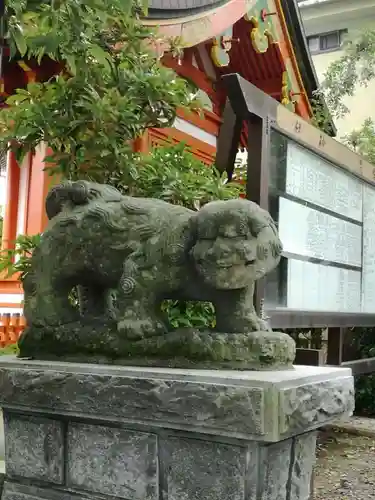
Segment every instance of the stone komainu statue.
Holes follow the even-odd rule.
[[[46,209],[50,223],[32,257],[31,270],[24,281],[25,311],[28,327],[20,342],[21,355],[37,355],[37,345],[51,336],[64,346],[63,336],[69,337],[68,330],[75,332],[75,347],[79,350],[79,337],[94,325],[103,324],[112,331],[106,348],[103,333],[100,344],[105,350],[112,341],[114,357],[130,356],[126,346],[152,344],[157,338],[160,345],[171,333],[161,313],[161,302],[166,299],[195,300],[212,301],[216,312],[216,335],[245,334],[268,329],[255,312],[253,305],[254,282],[278,265],[282,249],[275,225],[269,214],[254,203],[241,199],[211,202],[197,212],[159,200],[128,197],[109,186],[80,181],[64,183],[53,188],[46,198]],[[72,289],[78,289],[79,309],[71,302]],[[100,351],[93,346],[90,352]],[[89,340],[82,340],[82,346]]]

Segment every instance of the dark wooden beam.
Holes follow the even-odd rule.
[[[227,97],[235,114],[241,119],[245,119],[248,117],[249,111],[245,97],[243,93],[239,84],[239,78],[240,78],[238,74],[228,74],[222,76],[222,80],[227,94]]]
[[[375,324],[375,315],[364,313],[341,313],[335,312],[294,310],[286,308],[279,308],[277,309],[266,309],[266,314],[270,319],[270,323],[272,327],[281,329],[290,328],[347,327],[361,326],[364,327],[373,327]]]
[[[353,361],[346,361],[341,364],[341,367],[350,368],[351,368],[353,375],[360,375],[367,374],[375,372],[375,357],[371,357],[373,358],[362,359]]]
[[[248,153],[247,174],[246,195],[247,199],[255,202],[267,211],[268,209],[268,194],[269,172],[268,167],[270,147],[268,120],[254,116],[248,122]]]
[[[344,340],[345,328],[341,327],[329,327],[328,330],[328,341],[327,364],[330,365],[336,365],[341,366],[343,359],[343,344]]]
[[[243,120],[235,113],[229,100],[227,100],[223,116],[223,122],[218,136],[216,157],[215,166],[221,173],[226,172],[230,181],[233,174],[235,161],[239,146]]]
[[[246,120],[246,117],[255,116],[262,118],[267,118],[276,119],[277,109],[279,102],[266,94],[261,90],[237,74],[229,74],[222,77],[227,94],[235,113],[240,117]]]

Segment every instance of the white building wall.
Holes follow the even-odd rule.
[[[217,139],[215,135],[209,133],[194,125],[187,121],[177,117],[173,123],[173,127],[180,131],[185,133],[213,147],[216,147]]]
[[[24,234],[26,230],[26,212],[28,197],[28,188],[30,175],[29,162],[29,155],[26,155],[21,165],[20,170],[19,193],[18,203],[17,218],[17,236]]]
[[[23,298],[23,293],[0,293],[0,314],[22,314],[23,310],[22,306]],[[21,179],[20,179],[17,228],[17,234],[21,233],[20,229],[24,226],[24,220],[19,220],[24,217],[27,192],[27,185],[28,169],[24,168],[20,171]],[[7,203],[7,170],[5,169],[0,175],[0,208],[1,214],[3,217],[6,203]],[[7,304],[7,307],[3,307],[1,304]]]
[[[6,201],[6,172],[2,172],[1,174],[0,172],[0,214],[3,218],[4,214],[4,210]]]
[[[338,30],[348,30],[348,36],[353,37],[362,30],[368,28],[375,29],[375,0],[306,0],[299,3],[301,15],[303,20],[306,37],[327,33]],[[343,102],[351,111],[343,118],[335,121],[338,130],[337,139],[360,127],[366,118],[370,117],[375,120],[375,106],[371,105],[375,97],[375,80],[366,87],[359,87],[356,91],[354,96],[345,98]],[[343,53],[342,49],[311,54],[319,80],[323,81],[324,75],[330,64],[339,58]]]
[[[7,199],[6,189],[7,191],[7,166],[9,159],[9,152],[3,156],[3,153],[0,153],[2,156],[1,160],[2,168],[0,175],[0,214],[3,218]],[[3,164],[3,159],[5,160]]]

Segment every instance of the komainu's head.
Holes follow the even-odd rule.
[[[193,226],[195,234],[195,243],[191,251],[194,262],[198,272],[202,277],[206,284],[218,289],[228,290],[245,288],[275,268],[279,262],[282,250],[282,245],[275,224],[270,215],[256,204],[247,200],[237,199],[235,200],[211,202],[204,206],[193,218]]]

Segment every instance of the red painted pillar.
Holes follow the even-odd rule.
[[[44,160],[49,151],[46,145],[41,144],[31,159],[30,174],[28,192],[27,210],[26,219],[26,234],[31,235],[43,232],[46,227],[48,220],[45,210],[45,199],[49,190],[52,185],[56,184],[59,180],[58,175],[50,176],[48,172],[48,165]]]
[[[14,153],[10,152],[8,154],[8,160],[6,182],[6,200],[3,223],[2,246],[3,249],[8,249],[14,247],[14,241],[16,238],[19,192],[20,174],[20,169],[15,157]]]

